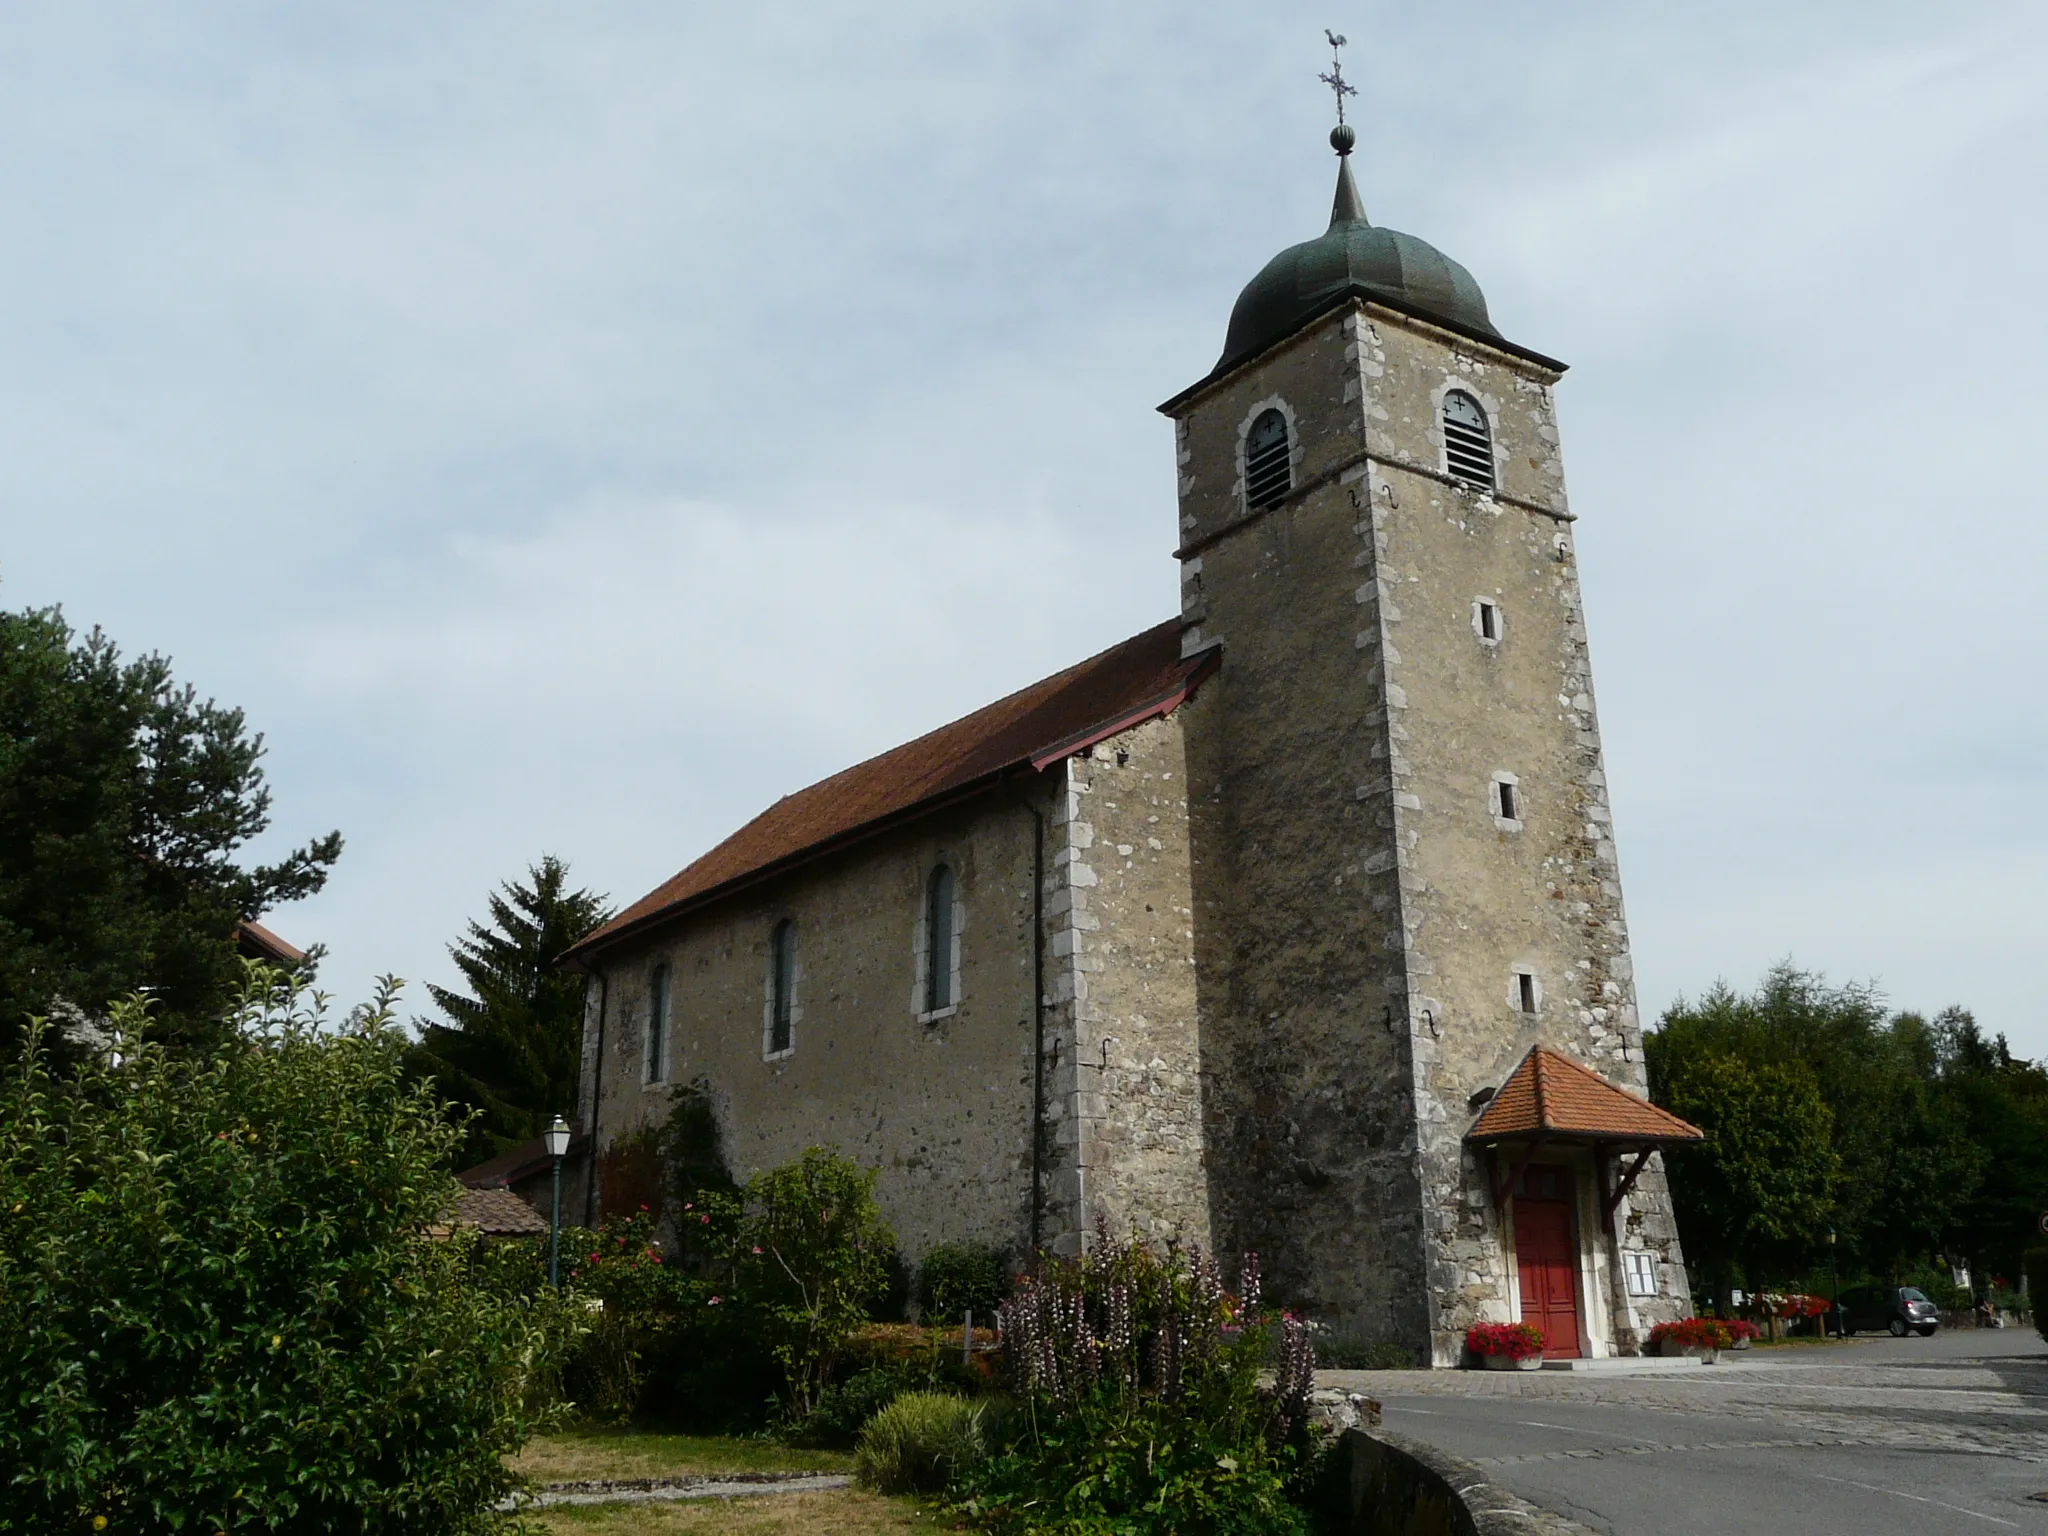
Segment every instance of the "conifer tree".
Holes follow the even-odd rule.
[[[583,1018],[583,978],[554,964],[567,947],[609,917],[611,909],[605,895],[569,888],[569,865],[545,854],[521,882],[504,884],[488,898],[488,924],[472,920],[448,952],[469,985],[468,994],[433,985],[427,989],[449,1023],[415,1022],[423,1036],[409,1054],[412,1071],[434,1080],[441,1095],[458,1106],[478,1111],[462,1154],[466,1166],[498,1154],[540,1133],[558,1113],[573,1119]]]
[[[244,716],[174,682],[168,660],[154,653],[126,662],[103,632],[76,635],[58,608],[0,613],[0,1047],[18,1039],[30,1014],[102,1018],[116,999],[138,992],[150,998],[153,1032],[170,1041],[213,1038],[244,980],[236,943],[237,922],[320,890],[342,847],[339,833],[328,833],[267,866],[243,867],[234,855],[270,825],[270,796],[262,773],[263,739],[247,731]]]

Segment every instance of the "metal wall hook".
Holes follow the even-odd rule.
[[[1100,1064],[1082,1061],[1079,1065],[1099,1071],[1107,1071],[1107,1055],[1110,1045],[1122,1043],[1120,1037],[1112,1035],[1103,1036],[1100,1042]]]

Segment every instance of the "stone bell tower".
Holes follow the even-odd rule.
[[[1467,269],[1422,241],[1368,222],[1349,165],[1354,132],[1339,122],[1336,195],[1327,232],[1276,256],[1238,298],[1217,367],[1160,409],[1176,422],[1185,652],[1221,646],[1222,667],[1185,712],[1207,1173],[1216,1246],[1260,1250],[1271,1290],[1422,1363],[1454,1364],[1467,1325],[1544,1315],[1550,1353],[1629,1353],[1652,1321],[1688,1312],[1686,1279],[1656,1147],[1686,1137],[1629,1118],[1646,1091],[1640,1033],[1553,396],[1565,366],[1500,335]],[[1496,1134],[1476,1125],[1481,1111],[1539,1045],[1592,1069],[1580,1105]]]

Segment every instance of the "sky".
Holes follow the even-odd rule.
[[[495,885],[550,852],[621,904],[646,892],[775,798],[1101,649],[1177,611],[1171,427],[1153,408],[1213,365],[1236,292],[1276,250],[1321,232],[1331,189],[1324,27],[1347,33],[1367,211],[1469,266],[1507,336],[1570,363],[1559,408],[1643,1011],[1790,959],[1924,1011],[1960,1002],[2027,1056],[2048,1056],[2048,706],[2040,615],[2048,535],[2037,455],[2048,339],[2039,283],[2048,218],[2048,11],[2034,3],[1471,4],[831,4],[143,4],[0,9],[0,606],[56,604],[246,714],[266,739],[276,818],[258,857],[339,827],[348,846],[325,892],[266,919],[294,942],[329,946],[321,982],[347,1003],[381,973],[452,983],[446,948]]]

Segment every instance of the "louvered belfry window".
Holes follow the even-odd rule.
[[[1253,422],[1245,444],[1245,494],[1247,507],[1255,509],[1270,506],[1282,498],[1291,487],[1291,447],[1286,416],[1279,409],[1268,409]]]
[[[1446,449],[1447,469],[1453,477],[1490,490],[1495,484],[1494,459],[1488,419],[1478,401],[1464,391],[1452,390],[1445,395],[1442,408],[1442,420]]]

